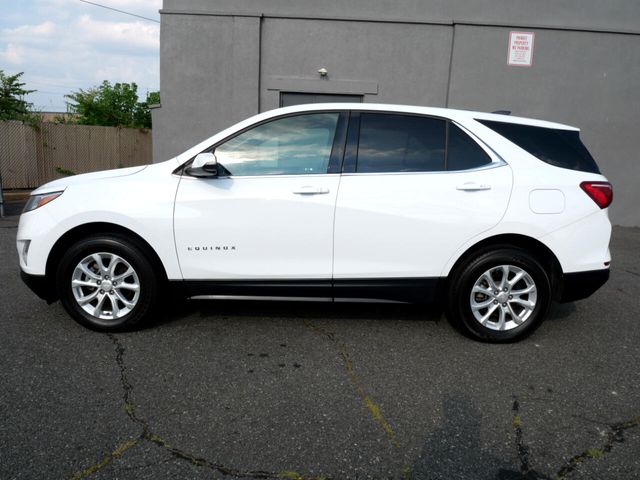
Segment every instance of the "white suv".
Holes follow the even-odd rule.
[[[552,300],[569,301],[587,297],[605,283],[609,275],[611,226],[607,215],[613,192],[573,127],[543,121],[461,110],[373,104],[317,104],[285,108],[262,113],[223,131],[169,161],[153,165],[80,175],[54,181],[34,190],[20,220],[17,245],[24,281],[41,297],[51,302],[58,299],[77,321],[96,330],[113,331],[131,328],[153,315],[168,286],[186,296],[292,297],[318,300],[441,301],[451,321],[470,336],[490,341],[510,341],[530,333],[544,318]]]

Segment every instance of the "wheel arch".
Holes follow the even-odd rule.
[[[550,274],[550,280],[554,299],[557,299],[561,293],[561,288],[556,288],[562,286],[562,267],[557,257],[550,248],[540,241],[532,237],[520,234],[499,234],[481,240],[465,250],[457,259],[452,266],[447,274],[447,278],[451,278],[471,257],[476,256],[488,250],[492,250],[498,247],[515,247],[524,250],[535,257]]]
[[[48,301],[52,301],[56,299],[55,276],[56,269],[65,251],[78,241],[89,236],[99,234],[113,234],[122,236],[133,242],[146,254],[154,269],[161,277],[164,280],[168,279],[165,267],[157,253],[145,239],[135,232],[123,226],[106,222],[93,222],[76,226],[65,233],[58,239],[52,248],[47,259],[45,274],[48,286]]]

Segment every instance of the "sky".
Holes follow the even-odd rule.
[[[92,88],[107,80],[111,82],[137,82],[139,96],[144,99],[146,92],[159,90],[159,23],[112,11],[77,0],[0,0],[0,69],[7,74],[25,73],[20,79],[26,84],[24,88],[38,91],[27,96],[26,100],[32,103],[37,111],[67,111],[65,95],[78,90]],[[90,0],[96,3],[159,21],[162,0]]]

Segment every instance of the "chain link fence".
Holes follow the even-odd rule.
[[[32,189],[47,182],[67,175],[147,164],[152,162],[152,130],[66,124],[42,123],[32,125],[17,121],[0,121],[0,202],[2,197],[2,190],[21,189]]]

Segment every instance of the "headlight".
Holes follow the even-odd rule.
[[[64,192],[60,191],[58,192],[54,192],[43,194],[35,195],[31,195],[24,208],[23,213],[29,212],[43,206],[57,198]]]

